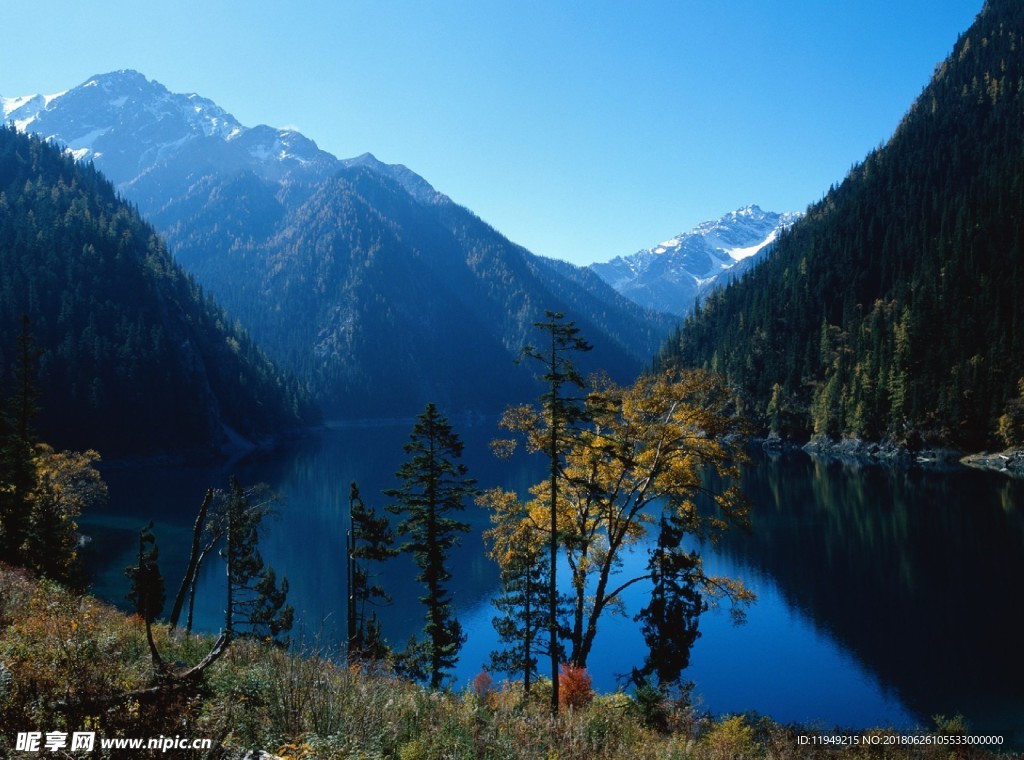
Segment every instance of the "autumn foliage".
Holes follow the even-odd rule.
[[[586,707],[594,699],[594,691],[592,687],[592,679],[586,668],[574,666],[564,662],[560,667],[560,704],[565,707],[576,708]]]

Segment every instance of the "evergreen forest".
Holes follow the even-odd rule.
[[[1024,6],[1015,2],[989,2],[943,63],[886,144],[872,152],[783,236],[765,262],[735,283],[709,296],[661,349],[656,364],[700,366],[725,374],[741,390],[747,410],[769,431],[791,439],[852,437],[920,446],[949,445],[969,449],[1017,445],[1022,442],[1024,349],[1024,133],[1020,128],[1024,102]]]
[[[177,453],[223,443],[225,426],[250,440],[316,420],[318,412],[301,384],[278,371],[238,324],[233,322],[173,260],[157,234],[91,165],[80,165],[46,142],[3,127],[0,131],[0,388],[3,396],[13,395],[19,366],[28,374],[38,406],[38,435],[59,448],[98,449],[109,455]]]

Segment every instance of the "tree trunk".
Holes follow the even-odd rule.
[[[194,525],[193,538],[188,565],[175,599],[174,605],[169,618],[170,629],[174,630],[177,626],[188,590],[194,588],[194,580],[198,572],[201,560],[205,553],[200,554],[200,542],[207,513],[213,497],[213,489],[208,489],[200,508]],[[191,604],[190,602],[189,623],[188,629],[191,630]]]

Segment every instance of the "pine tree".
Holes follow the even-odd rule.
[[[226,516],[226,544],[221,554],[226,560],[228,582],[225,627],[226,634],[231,637],[240,632],[252,636],[276,639],[291,628],[294,613],[292,607],[286,604],[288,581],[283,578],[279,587],[273,569],[265,565],[259,550],[259,529],[264,513],[250,509],[248,496],[235,477],[231,477]]]
[[[397,532],[406,538],[400,550],[411,554],[420,571],[416,579],[425,585],[426,592],[420,599],[426,610],[426,622],[422,638],[412,640],[400,657],[400,665],[409,675],[428,680],[432,688],[439,688],[450,669],[456,664],[465,636],[458,620],[446,585],[452,576],[447,567],[448,553],[459,541],[459,534],[469,531],[469,525],[448,516],[464,509],[464,501],[473,495],[475,481],[466,476],[467,468],[456,460],[462,457],[463,444],[445,417],[430,402],[419,416],[404,449],[409,457],[396,473],[402,484],[399,488],[386,490],[384,494],[397,501],[387,509],[403,517]]]
[[[23,565],[26,559],[24,554],[30,514],[29,498],[35,482],[32,445],[17,434],[16,427],[0,407],[0,554],[7,562],[17,565]]]
[[[491,668],[512,675],[522,673],[524,692],[528,695],[538,667],[538,657],[552,645],[559,648],[556,654],[560,660],[565,656],[559,640],[544,640],[544,633],[550,634],[548,598],[550,574],[545,542],[546,531],[535,522],[525,506],[514,493],[496,488],[479,495],[478,504],[491,511],[492,528],[483,534],[490,546],[488,553],[500,566],[501,594],[492,601],[500,615],[493,618],[492,623],[504,647],[490,653]]]
[[[0,554],[9,562],[20,565],[29,564],[34,560],[45,561],[45,557],[33,557],[28,553],[34,550],[26,544],[31,543],[32,517],[32,496],[37,484],[35,456],[35,440],[32,429],[33,421],[38,411],[36,379],[36,362],[38,358],[29,317],[22,313],[13,374],[16,390],[10,400],[11,416],[0,406]]]
[[[98,452],[55,452],[49,445],[40,443],[35,446],[32,462],[35,474],[34,483],[27,497],[28,519],[22,552],[25,564],[39,575],[73,587],[84,586],[84,573],[78,555],[79,537],[77,519],[86,509],[104,502],[108,489],[93,464],[100,459]]]
[[[147,640],[154,666],[159,673],[163,670],[164,664],[153,639],[152,624],[163,610],[165,599],[165,586],[158,564],[158,552],[152,521],[140,532],[137,564],[125,568],[125,574],[132,584],[127,598],[145,624]]]
[[[380,562],[395,556],[398,552],[393,548],[394,534],[386,517],[378,515],[372,507],[367,507],[361,497],[357,483],[351,482],[349,498],[350,522],[346,544],[348,577],[347,612],[347,651],[350,664],[358,660],[382,660],[391,652],[382,635],[380,623],[374,611],[367,617],[366,606],[390,602],[391,598],[380,585],[371,583],[371,577],[365,563],[369,561]]]
[[[574,322],[566,321],[563,313],[546,311],[546,321],[534,323],[536,327],[549,336],[542,348],[527,346],[523,349],[524,355],[540,362],[546,371],[542,378],[549,387],[540,398],[545,429],[542,434],[543,444],[538,441],[533,445],[545,453],[549,461],[548,611],[549,649],[552,684],[551,711],[557,713],[560,702],[559,692],[558,629],[557,555],[560,541],[557,526],[559,476],[562,470],[564,453],[574,434],[574,429],[585,419],[585,411],[580,398],[567,395],[567,385],[582,389],[586,385],[572,358],[573,353],[591,351],[593,347],[580,336]],[[503,424],[511,429],[525,429],[513,416],[507,414]],[[524,418],[519,414],[519,419],[526,422],[526,429],[538,430],[535,421],[530,423],[530,414]]]

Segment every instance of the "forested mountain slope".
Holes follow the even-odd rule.
[[[451,411],[495,411],[535,394],[531,368],[514,364],[522,346],[535,339],[533,325],[548,309],[565,312],[598,347],[588,359],[588,369],[605,369],[624,382],[636,376],[669,330],[669,319],[648,314],[600,282],[577,282],[576,271],[562,271],[507,240],[470,212],[446,199],[424,204],[397,181],[369,166],[341,167],[331,178],[318,182],[300,203],[282,202],[253,176],[211,180],[221,189],[200,206],[208,221],[181,221],[169,231],[179,259],[215,292],[230,313],[237,314],[273,357],[311,383],[328,414],[353,417],[412,416],[430,400]],[[262,237],[249,232],[263,220],[273,220]],[[232,228],[241,213],[251,218]]]
[[[36,422],[39,437],[59,447],[96,448],[105,454],[153,454],[214,447],[225,442],[226,427],[244,436],[257,437],[317,419],[314,406],[295,380],[287,380],[173,260],[155,232],[92,166],[80,165],[51,145],[4,127],[0,134],[0,397],[10,396],[27,369],[39,411]],[[23,314],[29,321],[23,332]]]
[[[178,95],[130,70],[97,76],[61,95],[5,99],[4,116],[18,126],[64,145],[79,159],[92,160],[164,235],[173,254],[280,365],[307,381],[330,415],[349,417],[414,416],[431,400],[453,414],[463,411],[493,412],[536,393],[531,368],[514,364],[524,343],[534,340],[532,322],[543,319],[545,310],[565,311],[594,345],[586,369],[602,368],[624,382],[641,372],[675,323],[671,318],[645,311],[587,272],[551,264],[516,245],[404,166],[385,164],[368,154],[342,161],[295,131],[244,126],[215,104],[196,95]]]
[[[871,153],[780,239],[767,260],[737,283],[710,297],[661,350],[660,362],[710,367],[724,373],[745,392],[751,410],[771,428],[785,435],[855,436],[909,443],[946,443],[971,448],[1011,442],[1019,428],[1024,357],[1024,134],[1024,6],[1015,0],[990,0],[884,146]]]

